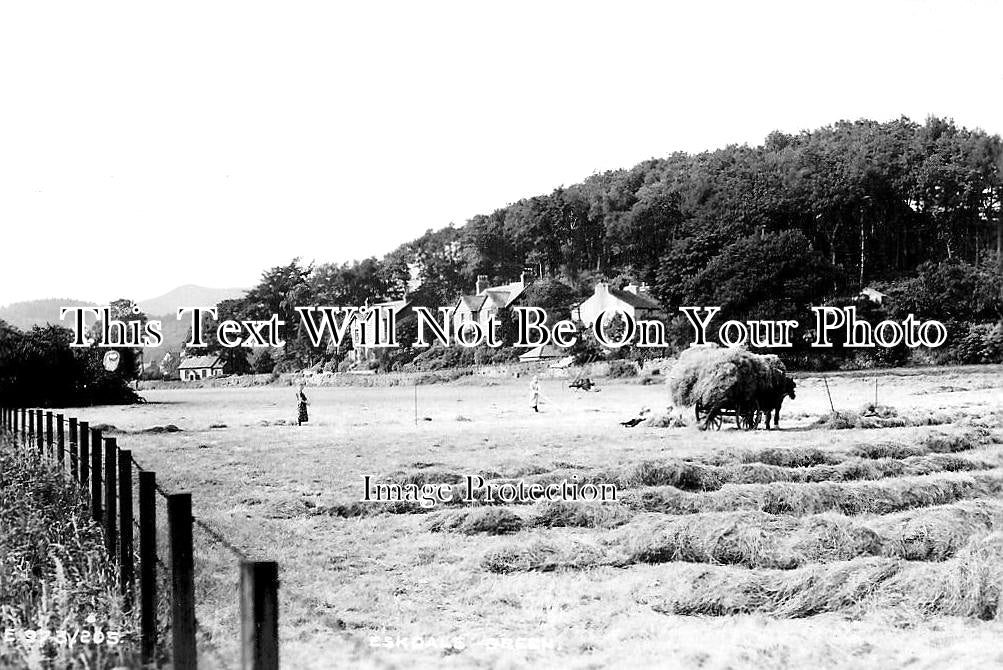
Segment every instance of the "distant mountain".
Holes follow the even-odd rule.
[[[172,319],[176,318],[177,310],[180,306],[191,307],[212,307],[222,300],[241,298],[246,294],[247,289],[239,288],[210,288],[194,285],[183,285],[159,297],[137,301],[144,313],[152,317],[158,317],[164,315],[170,315]]]
[[[41,326],[48,324],[61,325],[65,327],[72,327],[70,321],[60,321],[60,312],[62,307],[73,307],[94,306],[96,303],[68,298],[53,298],[20,302],[11,304],[0,308],[0,319],[24,331],[36,325]]]

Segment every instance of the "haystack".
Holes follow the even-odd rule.
[[[783,382],[785,370],[778,357],[773,355],[761,356],[740,348],[691,347],[682,353],[667,379],[672,400],[676,407],[691,407],[697,405],[710,408],[715,406],[754,407],[758,394],[777,388]]]

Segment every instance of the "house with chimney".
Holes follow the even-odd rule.
[[[649,319],[653,320],[664,318],[665,313],[660,304],[651,294],[648,285],[631,283],[621,289],[614,288],[607,282],[598,282],[592,295],[572,310],[572,319],[591,327],[603,312],[610,314],[617,310],[631,316],[634,320]]]
[[[462,295],[454,306],[452,312],[452,321],[454,329],[464,322],[476,322],[486,329],[492,317],[496,315],[500,309],[507,309],[516,306],[525,294],[527,287],[532,283],[532,275],[524,271],[518,281],[495,286],[488,286],[488,275],[479,275],[475,287],[475,293],[468,295]]]

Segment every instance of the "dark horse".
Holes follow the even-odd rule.
[[[761,393],[757,399],[759,408],[765,416],[766,425],[766,429],[770,430],[771,417],[775,428],[779,428],[779,420],[780,410],[786,396],[795,399],[796,382],[784,374],[783,381],[779,387]]]

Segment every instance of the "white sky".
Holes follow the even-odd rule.
[[[950,116],[962,124],[1003,133],[1003,2],[603,2],[161,3],[5,2],[0,7],[0,295],[0,304],[50,296],[105,301],[124,295],[143,300],[188,282],[217,287],[254,285],[264,269],[299,256],[320,262],[379,256],[424,232],[584,178],[595,171],[624,167],[677,150],[699,151],[738,142],[759,143],[773,128],[794,132],[843,119]]]

